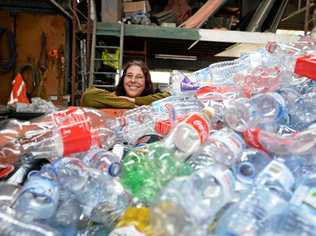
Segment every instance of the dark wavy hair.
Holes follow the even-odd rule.
[[[125,65],[124,67],[122,76],[120,77],[118,85],[116,87],[115,92],[117,96],[127,96],[126,92],[124,88],[124,81],[127,71],[127,69],[131,66],[135,65],[140,67],[144,75],[145,79],[145,87],[141,95],[139,96],[144,96],[149,95],[154,93],[153,83],[152,83],[150,74],[149,69],[146,64],[142,61],[131,61],[126,64]]]

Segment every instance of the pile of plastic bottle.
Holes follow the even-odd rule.
[[[266,48],[242,55],[239,59],[217,63],[188,75],[176,71],[172,72],[171,96],[155,102],[150,106],[142,106],[129,110],[119,117],[110,117],[99,110],[77,107],[72,107],[47,114],[29,122],[9,120],[0,133],[0,236],[49,236],[101,235],[120,236],[126,235],[167,236],[204,236],[208,235],[231,236],[279,236],[316,235],[316,81],[316,41],[307,36],[294,43],[269,43]]]

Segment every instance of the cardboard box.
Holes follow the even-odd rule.
[[[101,3],[101,21],[104,22],[111,22],[113,23],[117,22],[121,20],[122,10],[122,5],[121,0],[102,0]]]
[[[136,1],[134,2],[124,2],[123,5],[123,10],[125,13],[138,12],[142,12],[146,13],[150,11],[150,5],[148,1]]]

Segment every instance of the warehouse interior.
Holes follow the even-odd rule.
[[[144,60],[153,72],[169,72],[172,70],[195,71],[203,68],[215,62],[236,58],[240,53],[230,53],[233,49],[249,51],[265,44],[268,39],[259,39],[262,37],[250,36],[259,32],[269,35],[283,30],[297,34],[303,34],[313,29],[315,22],[315,3],[311,0],[284,0],[280,1],[266,0],[244,0],[210,1],[202,0],[126,1],[58,0],[36,1],[2,0],[0,6],[1,28],[3,32],[1,39],[1,62],[4,66],[1,72],[1,87],[0,100],[1,104],[6,104],[10,92],[11,82],[17,70],[23,69],[28,86],[30,96],[37,94],[58,104],[79,104],[80,96],[85,89],[93,84],[111,90],[114,86],[119,70],[124,63],[132,58]],[[33,75],[41,66],[45,68],[40,80]],[[106,64],[107,55],[117,62]],[[160,79],[158,74],[157,82],[167,83],[169,79]],[[208,36],[205,40],[201,38],[200,32]],[[249,35],[241,34],[248,31]],[[38,80],[44,81],[39,84]]]
[[[316,0],[0,0],[0,236],[316,236]]]

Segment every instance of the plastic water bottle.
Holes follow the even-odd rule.
[[[194,94],[194,93],[201,85],[200,81],[198,76],[188,76],[183,73],[179,71],[173,71],[172,70],[170,82],[171,80],[170,89],[172,95],[186,95],[188,96]],[[204,70],[206,73],[207,74],[208,70]]]
[[[282,70],[291,72],[292,74],[294,71],[295,65],[297,57],[303,53],[302,49],[297,45],[288,43],[280,43],[272,42],[267,44],[266,48],[272,57],[271,60],[272,61],[276,64],[282,66]]]
[[[222,85],[230,85],[235,84],[234,80],[234,76],[238,73],[242,74],[246,72],[250,66],[251,66],[250,61],[249,55],[244,55],[237,59],[233,60],[214,63],[212,64],[208,67],[210,76],[210,84],[213,85],[217,86]]]
[[[34,156],[51,159],[89,150],[93,146],[99,146],[108,149],[113,146],[115,140],[115,136],[111,130],[106,125],[106,120],[111,119],[100,111],[93,109],[74,107],[68,109],[52,113],[38,118],[31,122],[15,122],[14,124],[11,122],[9,127],[1,131],[2,140],[0,146],[0,159],[5,161],[10,160],[14,162],[26,153],[30,153]]]
[[[253,184],[254,181],[256,177],[261,171],[263,169],[269,164],[272,159],[267,153],[258,149],[250,148],[251,149],[247,149],[243,150],[242,154],[236,166],[235,170],[235,174],[238,180],[245,184],[249,184],[249,185]]]
[[[0,209],[0,231],[2,236],[14,236],[18,235],[31,236],[62,236],[62,234],[56,230],[49,226],[41,223],[27,220],[17,212],[13,210],[13,209],[6,206],[1,206]]]
[[[266,131],[256,128],[250,129],[244,132],[243,131],[243,135],[244,139],[249,146],[255,147],[262,150],[279,155],[306,155],[313,154],[316,146],[315,134],[316,126],[311,126],[303,131],[294,133],[287,135],[279,135],[279,134]]]
[[[245,144],[242,138],[235,132],[229,128],[224,128],[220,130],[210,135],[210,136],[204,145],[196,152],[189,158],[187,162],[191,165],[193,169],[197,170],[214,164],[215,163],[220,163],[230,167],[232,167],[238,162],[243,151],[245,147]]]
[[[73,193],[83,209],[84,215],[95,222],[103,223],[110,226],[117,220],[126,209],[129,203],[129,197],[119,182],[109,175],[103,174],[97,170],[88,167],[79,159],[70,157],[59,160],[53,164],[59,182],[64,188]]]
[[[158,235],[206,235],[208,223],[211,223],[214,219],[217,212],[227,203],[232,199],[235,186],[235,179],[231,171],[226,166],[216,164],[210,167],[194,172],[192,175],[183,177],[178,177],[171,181],[160,193],[152,208],[151,219],[151,224],[155,233]]]
[[[83,162],[88,166],[110,175],[113,176],[117,176],[120,174],[121,166],[120,162],[122,158],[124,150],[122,145],[118,154],[118,151],[116,155],[113,151],[107,151],[103,149],[101,149],[97,147],[93,148],[87,152],[83,159]],[[120,144],[116,144],[113,146],[118,145]],[[118,148],[114,149],[118,150]]]
[[[225,120],[228,126],[232,128],[237,131],[241,132],[253,127],[255,127],[260,124],[264,127],[270,128],[273,124],[278,122],[283,119],[286,114],[285,107],[285,102],[282,96],[277,93],[265,93],[263,94],[258,94],[254,96],[249,99],[243,98],[237,99],[232,101],[227,104],[225,112]]]
[[[152,105],[156,119],[155,124],[155,131],[161,135],[166,136],[169,132],[177,123],[181,121],[191,112],[201,112],[204,107],[200,100],[193,96],[189,97],[179,96],[172,96],[153,102]]]
[[[193,153],[198,150],[199,147],[205,143],[209,135],[210,127],[210,123],[214,113],[214,110],[208,107],[203,109],[202,113],[191,113],[187,116],[186,116],[184,120],[178,123],[170,132],[163,142],[165,146],[169,149],[174,149],[176,157],[182,160],[184,160]]]
[[[254,183],[257,185],[274,184],[272,185],[281,186],[285,191],[289,192],[292,192],[295,184],[295,177],[293,173],[289,168],[284,162],[284,160],[280,159],[276,159],[269,162],[269,163],[257,176]]]
[[[118,117],[113,120],[108,120],[107,124],[115,133],[117,137],[117,142],[126,142],[130,144],[135,144],[139,138],[145,135],[151,134],[155,134],[154,127],[155,122],[154,117],[154,113],[151,106],[141,106],[136,108],[129,110],[123,113],[122,116]]]
[[[248,74],[242,75],[240,74],[236,75],[234,79],[238,86],[241,87],[243,92],[244,96],[248,97],[261,93],[274,92],[278,89],[280,88],[282,80],[281,79],[281,70],[278,66],[274,66],[270,67],[261,65],[256,67],[247,73]]]
[[[122,171],[120,177],[121,184],[133,195],[135,202],[139,201],[143,203],[152,203],[157,193],[172,179],[177,176],[189,175],[193,172],[190,166],[175,158],[175,150],[166,148],[162,142],[156,142],[132,148],[124,157],[122,164]]]
[[[59,194],[60,198],[59,202],[58,207],[55,214],[53,218],[49,219],[47,222],[50,226],[56,229],[64,235],[74,236],[77,235],[77,232],[80,227],[79,223],[82,215],[82,207],[81,207],[79,202],[76,198],[75,195],[70,192],[64,188],[60,188]]]
[[[241,198],[241,201],[231,206],[223,215],[219,220],[219,222],[216,228],[216,235],[222,236],[237,235],[258,235],[258,233],[263,227],[265,220],[275,215],[282,213],[287,207],[291,197],[291,192],[288,191],[294,186],[294,178],[290,171],[281,163],[273,160],[258,176],[255,181],[256,183],[252,189]]]
[[[289,112],[290,116],[290,127],[296,130],[301,130],[305,129],[316,121],[316,93],[312,92],[314,93],[308,93],[301,96],[295,100],[295,101],[290,108]]]
[[[298,235],[315,235],[316,225],[315,212],[316,208],[315,201],[315,189],[316,183],[315,179],[308,179],[297,188],[291,200],[287,209],[281,214],[278,217],[270,226],[263,229],[260,235],[266,236],[271,235],[287,235],[291,236]]]
[[[30,219],[38,220],[42,219],[48,219],[54,216],[55,213],[58,206],[59,198],[59,185],[54,181],[43,176],[36,174],[32,174],[28,179],[20,191],[14,204],[14,209],[20,212],[24,215]]]
[[[157,118],[167,118],[171,119],[182,118],[188,114],[190,112],[200,112],[204,107],[200,100],[193,96],[185,97],[187,96],[169,96],[169,97],[159,100],[156,101],[151,104],[152,108],[153,108],[154,114],[158,116]]]

